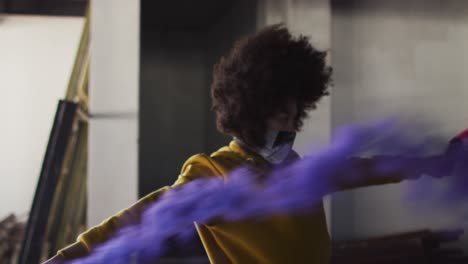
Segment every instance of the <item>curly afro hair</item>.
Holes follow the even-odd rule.
[[[213,82],[211,86],[212,108],[215,112],[217,127],[220,132],[237,137],[250,146],[255,147],[264,147],[264,135],[266,131],[266,120],[284,111],[288,103],[293,99],[298,105],[298,114],[295,120],[295,129],[299,131],[307,114],[308,110],[315,109],[319,99],[328,94],[328,87],[330,86],[332,69],[325,63],[326,52],[320,51],[313,47],[306,36],[293,37],[286,27],[282,24],[276,24],[265,28],[255,34],[242,38],[236,42],[232,50],[215,65],[213,71]]]

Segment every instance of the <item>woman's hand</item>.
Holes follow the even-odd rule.
[[[455,166],[461,162],[468,162],[468,129],[453,138],[450,142],[445,154],[437,156],[433,156],[426,158],[424,162],[428,164],[422,166],[425,168],[423,172],[424,173],[437,178],[448,176],[452,173]]]

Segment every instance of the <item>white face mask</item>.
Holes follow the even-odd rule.
[[[295,132],[280,131],[272,130],[268,130],[265,136],[265,146],[259,149],[258,153],[269,162],[273,164],[278,164],[284,161],[290,153],[292,149],[294,142],[296,134]]]

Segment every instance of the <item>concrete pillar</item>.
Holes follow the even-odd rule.
[[[138,177],[137,173],[138,133],[139,56],[139,32],[140,16],[139,11],[140,1],[116,0],[97,0],[91,2],[92,17],[91,22],[91,52],[90,91],[90,113],[92,117],[90,124],[88,183],[88,225],[92,226],[133,203],[137,200],[137,189]]]

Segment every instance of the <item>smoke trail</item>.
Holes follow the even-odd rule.
[[[408,156],[423,155],[428,151],[432,141],[422,140],[404,133],[413,129],[397,127],[393,121],[387,121],[370,125],[348,126],[339,131],[333,143],[329,147],[316,151],[287,167],[279,167],[271,172],[263,182],[259,183],[255,174],[248,168],[241,168],[231,173],[226,181],[216,177],[194,181],[165,193],[158,202],[148,208],[143,215],[141,224],[124,228],[111,240],[95,249],[91,256],[70,262],[74,264],[103,263],[128,263],[136,259],[141,263],[147,263],[160,257],[166,251],[165,242],[170,238],[177,237],[182,244],[189,235],[194,221],[203,224],[220,217],[229,220],[236,220],[255,217],[260,218],[279,213],[293,213],[302,211],[312,207],[321,200],[323,196],[338,189],[337,183],[351,183],[362,179],[362,173],[353,170],[348,158],[355,155],[366,153],[390,152]],[[375,175],[399,170],[408,165],[400,159],[376,161]],[[466,170],[459,172],[465,174]]]
[[[430,177],[424,178],[415,185],[410,188],[407,196],[411,201],[430,205],[432,207],[443,208],[450,211],[454,211],[456,209],[468,209],[468,137],[463,138],[456,138],[452,139],[446,153],[454,159],[459,159],[459,160],[452,169],[449,176],[442,181],[438,181]],[[468,214],[461,216],[462,220],[468,222]],[[468,130],[466,130],[464,134],[468,135]]]

